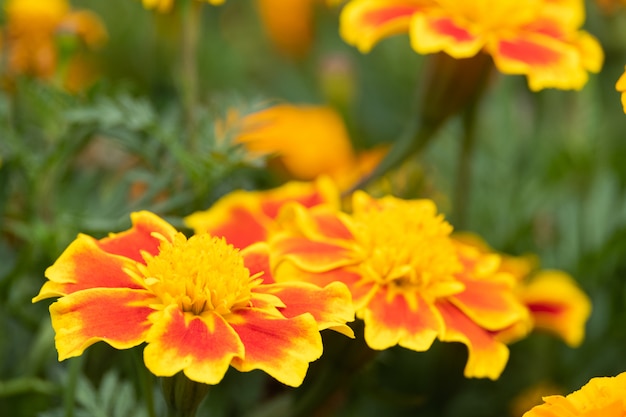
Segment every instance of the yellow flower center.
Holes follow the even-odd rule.
[[[164,239],[160,246],[160,253],[155,256],[144,255],[146,259],[146,265],[138,265],[145,284],[161,301],[164,306],[178,304],[182,311],[189,312],[198,315],[210,310],[224,316],[236,309],[249,305],[251,288],[259,283],[255,276],[251,277],[249,271],[244,265],[243,258],[237,249],[226,243],[224,239],[212,237],[208,234],[195,235],[188,239],[182,233],[178,233],[171,242]]]
[[[402,201],[394,199],[383,199],[383,210],[371,209],[355,213],[356,227],[355,234],[360,246],[365,249],[364,260],[361,264],[361,271],[365,280],[373,282],[390,290],[403,293],[420,292],[423,296],[432,299],[457,293],[463,290],[463,285],[453,276],[463,268],[458,259],[454,245],[450,238],[452,227],[441,216],[436,214],[436,206],[430,201],[425,200],[415,201]]]

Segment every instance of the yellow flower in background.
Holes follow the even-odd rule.
[[[621,100],[624,111],[626,114],[626,71],[621,75],[616,84],[616,90],[620,92],[621,92]]]
[[[340,115],[330,107],[306,105],[291,105],[285,104],[270,107],[247,115],[238,123],[235,143],[242,144],[252,156],[267,156],[289,177],[296,180],[312,180],[321,175],[327,175],[336,182],[341,189],[347,189],[372,170],[384,156],[386,149],[381,147],[357,154],[354,150],[346,127]]]
[[[444,220],[431,200],[403,200],[392,197],[375,199],[360,191],[353,194],[352,213],[348,214],[323,205],[307,208],[296,203],[287,204],[277,217],[277,225],[270,233],[269,242],[274,280],[281,282],[295,279],[324,286],[336,281],[343,282],[351,290],[356,314],[365,324],[364,335],[367,346],[379,351],[397,345],[416,351],[427,351],[436,339],[445,342],[459,342],[466,345],[469,353],[464,376],[498,379],[508,360],[509,350],[497,337],[498,332],[527,319],[528,311],[514,294],[515,280],[511,274],[499,270],[500,256],[494,253],[486,254],[476,248],[451,238],[452,227]]]
[[[539,270],[537,258],[533,256],[517,257],[501,254],[502,261],[498,270],[509,273],[517,280],[516,293],[519,299],[529,310],[528,320],[504,331],[500,335],[501,340],[511,342],[525,336],[532,329],[542,330],[560,337],[569,347],[578,347],[584,340],[586,323],[589,318],[592,309],[590,299],[571,276],[562,271],[554,270]],[[474,247],[485,253],[494,252],[479,236],[464,233],[455,235],[456,239]]]
[[[315,4],[320,0],[257,0],[256,3],[260,18],[266,35],[278,51],[289,57],[299,58],[307,53],[313,40],[314,30],[314,22]]]
[[[593,378],[579,390],[566,396],[552,395],[544,397],[544,404],[539,405],[526,412],[522,417],[623,417],[626,413],[626,373],[622,373],[614,377],[599,377]]]
[[[154,10],[161,13],[167,13],[171,11],[174,5],[175,0],[142,0],[143,6],[147,9]],[[223,4],[225,0],[196,0],[199,1],[203,1],[213,5],[219,5]]]
[[[580,30],[585,18],[584,0],[483,0],[470,2],[463,0],[352,0],[342,9],[340,27],[341,35],[346,42],[356,46],[363,52],[367,52],[382,39],[392,35],[409,33],[412,48],[421,55],[442,52],[459,59],[472,57],[483,51],[491,55],[496,67],[505,74],[519,74],[526,75],[531,90],[536,91],[546,88],[581,89],[588,80],[588,72],[599,72],[603,62],[603,53],[598,41],[587,32]]]
[[[9,0],[5,5],[7,20],[5,31],[6,37],[1,44],[7,60],[7,72],[9,76],[24,74],[48,80],[60,75],[62,85],[72,91],[80,89],[94,78],[92,70],[87,61],[80,53],[80,46],[72,44],[71,39],[76,39],[87,49],[96,48],[107,40],[107,32],[99,18],[89,11],[73,11],[66,0]],[[65,37],[70,37],[70,52],[61,50]],[[65,52],[70,56],[62,56]]]
[[[72,242],[55,263],[46,270],[47,281],[32,302],[59,296],[50,308],[59,360],[81,355],[87,347],[101,340],[118,349],[126,349],[145,343],[144,363],[154,375],[169,377],[182,371],[190,380],[207,384],[219,384],[230,365],[243,372],[259,368],[286,385],[297,386],[302,383],[310,362],[319,358],[322,353],[320,330],[331,328],[347,335],[353,335],[345,323],[353,319],[349,290],[337,283],[322,288],[302,283],[275,283],[269,272],[267,246],[260,244],[239,251],[223,239],[204,233],[187,238],[155,214],[144,211],[131,214],[132,228],[100,239],[81,234]]]

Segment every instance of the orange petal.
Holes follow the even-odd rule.
[[[430,13],[426,14],[417,14],[412,21],[410,31],[411,45],[414,50],[421,54],[428,54],[442,51],[455,58],[468,58],[477,54],[485,44],[485,40],[481,37],[471,32],[469,28],[463,26],[447,15],[435,13]]]
[[[570,346],[575,347],[581,344],[584,338],[586,322],[591,312],[591,304],[587,295],[579,288],[574,280],[568,275],[559,271],[548,270],[540,272],[531,279],[529,283],[522,286],[520,298],[528,307],[534,320],[534,327],[557,334]]]
[[[445,330],[439,340],[446,342],[461,342],[467,346],[469,353],[464,375],[468,377],[489,378],[493,380],[497,380],[505,367],[509,356],[509,351],[506,345],[496,340],[495,335],[479,326],[456,307],[447,301],[438,301],[436,305],[445,323]]]
[[[332,243],[312,241],[306,238],[300,237],[285,237],[272,242],[271,249],[274,254],[284,262],[288,260],[298,267],[310,272],[324,272],[355,263],[352,251],[341,246]]]
[[[142,287],[136,282],[123,270],[127,267],[134,265],[132,261],[126,258],[108,253],[102,250],[96,240],[88,236],[81,234],[70,244],[53,265],[46,270],[45,275],[49,280],[42,287],[39,294],[31,301],[36,302],[46,298],[65,295],[89,288],[129,288],[138,289]]]
[[[141,252],[146,252],[152,255],[158,254],[158,250],[161,240],[154,235],[157,235],[170,241],[176,233],[175,228],[165,221],[156,215],[147,211],[136,212],[131,214],[132,228],[123,232],[110,234],[109,237],[99,240],[98,244],[103,251],[113,254],[121,255],[139,262],[144,262]]]
[[[171,376],[181,371],[190,379],[194,381],[209,384],[216,384],[221,381],[234,357],[244,356],[244,345],[234,330],[220,315],[210,312],[200,316],[182,312],[177,305],[170,305],[164,311],[157,313],[150,319],[154,323],[146,338],[148,344],[144,351],[144,361],[149,370],[157,376]]]
[[[141,344],[144,340],[150,325],[147,319],[149,314],[153,312],[149,305],[153,299],[153,295],[145,291],[127,289],[96,288],[81,291],[62,297],[50,306],[52,325],[56,333],[55,341],[60,360],[81,355],[86,348],[98,341],[104,341],[117,349],[126,349]]]
[[[365,308],[357,312],[358,316],[362,316],[365,323],[365,340],[372,349],[383,350],[398,344],[409,349],[420,351],[427,351],[442,329],[442,320],[437,311],[418,294],[410,302],[401,293],[388,294],[383,289],[379,289]]]
[[[245,346],[245,355],[233,359],[232,365],[240,371],[245,372],[255,369],[261,369],[279,381],[290,386],[299,386],[305,377],[309,363],[319,358],[322,353],[322,341],[314,318],[309,313],[287,319],[279,319],[260,310],[254,309],[243,309],[233,314],[230,323],[237,333]]]
[[[432,2],[416,0],[397,1],[381,0],[356,0],[348,3],[342,11],[340,18],[340,33],[343,39],[349,44],[354,45],[363,53],[367,53],[383,38],[407,32],[413,15],[419,11],[424,9],[425,5]]]
[[[276,295],[286,306],[279,309],[285,317],[290,318],[306,313],[312,314],[318,324],[319,330],[330,328],[353,338],[353,332],[345,323],[354,320],[354,310],[352,306],[350,290],[343,284],[338,282],[331,283],[323,288],[304,282],[293,281],[284,283],[257,287],[257,291]]]
[[[269,254],[269,248],[265,242],[258,242],[246,247],[240,252],[244,259],[244,264],[249,271],[251,276],[261,273],[260,278],[262,278],[264,284],[270,284],[274,283],[274,278],[271,270]]]
[[[535,92],[544,88],[575,89],[581,89],[587,81],[588,75],[577,47],[564,41],[538,33],[521,33],[516,37],[495,41],[487,46],[497,67],[501,72],[509,74],[525,74],[528,78],[529,87]]]
[[[464,291],[454,295],[449,298],[451,302],[472,320],[483,328],[494,331],[503,329],[527,317],[527,310],[520,302],[513,292],[511,286],[501,282],[496,282],[484,280],[472,280],[458,279],[466,285]]]

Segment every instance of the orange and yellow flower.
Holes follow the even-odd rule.
[[[290,182],[274,189],[262,191],[250,191],[238,190],[230,193],[220,199],[207,210],[193,213],[184,219],[186,225],[194,230],[196,234],[207,232],[214,236],[223,237],[231,244],[238,248],[244,248],[256,242],[261,242],[267,240],[267,235],[281,207],[288,202],[295,201],[306,207],[310,207],[321,204],[325,204],[338,208],[340,203],[338,191],[332,181],[325,177],[321,177],[313,182]]]
[[[243,145],[250,154],[258,157],[265,156],[273,159],[290,179],[311,181],[321,175],[328,175],[343,189],[350,187],[364,175],[368,174],[384,156],[386,149],[380,148],[357,154],[354,150],[346,127],[340,115],[330,107],[323,106],[282,104],[273,106],[247,115],[235,122],[238,133],[233,141]]]
[[[286,385],[298,386],[305,376],[309,363],[322,354],[321,329],[332,328],[351,336],[351,331],[345,324],[354,314],[350,306],[350,292],[337,282],[322,288],[306,283],[275,283],[269,273],[267,247],[263,244],[254,245],[240,252],[224,240],[205,233],[187,238],[158,216],[145,211],[131,214],[132,228],[98,240],[82,233],[46,271],[47,281],[33,301],[54,297],[61,297],[49,306],[59,360],[81,355],[86,348],[100,340],[120,350],[146,343],[144,361],[148,369],[158,376],[172,376],[181,371],[191,380],[208,384],[218,384],[230,365],[243,372],[259,368]]]
[[[621,93],[621,101],[623,108],[623,109],[626,114],[626,70],[620,77],[617,82],[616,85],[616,90]]]
[[[543,331],[559,336],[569,347],[578,347],[584,340],[586,323],[591,313],[592,308],[590,299],[569,274],[558,270],[543,270],[538,268],[538,260],[533,256],[523,256],[517,257],[501,254],[502,261],[500,267],[501,271],[510,273],[515,279],[517,284],[515,291],[518,298],[529,310],[528,320],[503,331],[500,336],[501,340],[510,342],[525,336],[532,328]],[[476,248],[486,254],[494,252],[484,241],[475,235],[467,234],[456,234],[454,238]]]
[[[424,54],[443,52],[455,58],[469,58],[483,51],[491,55],[497,68],[505,74],[526,74],[530,88],[534,91],[546,88],[581,89],[587,81],[589,72],[598,73],[603,63],[603,53],[598,41],[587,32],[580,30],[585,18],[584,0],[485,0],[469,2],[462,0],[351,0],[341,12],[340,32],[345,41],[356,46],[363,52],[367,52],[384,37],[408,32],[412,47],[417,53]]]
[[[372,349],[381,350],[397,345],[417,351],[427,351],[436,339],[446,342],[460,342],[468,346],[469,354],[465,370],[466,377],[486,377],[497,380],[508,360],[509,350],[498,338],[499,332],[527,319],[528,311],[515,295],[515,279],[511,274],[500,270],[501,257],[494,253],[485,253],[472,246],[451,238],[452,227],[440,216],[431,200],[403,200],[392,197],[376,199],[359,190],[353,195],[352,213],[348,214],[323,205],[307,208],[295,203],[286,204],[277,219],[278,226],[270,235],[269,241],[274,278],[280,283],[294,278],[324,286],[336,281],[343,282],[350,288],[357,317],[363,320],[365,341]]]
[[[599,377],[593,378],[579,390],[566,396],[552,395],[544,397],[544,404],[539,405],[526,412],[522,417],[621,417],[626,415],[626,377],[626,373],[622,373],[614,377]]]
[[[78,54],[72,54],[68,57],[61,56],[58,44],[65,35],[78,39],[89,50],[101,45],[107,38],[107,32],[99,18],[91,12],[82,10],[72,11],[67,0],[8,0],[5,5],[7,20],[5,32],[6,36],[1,43],[7,61],[7,72],[10,76],[24,74],[48,80],[56,76],[62,77],[61,83],[71,91],[77,91],[94,80],[93,69],[86,69],[86,59]],[[66,74],[60,74],[64,69]]]

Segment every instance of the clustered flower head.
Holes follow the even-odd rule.
[[[363,52],[367,52],[382,39],[389,36],[404,33],[409,33],[412,48],[421,55],[443,52],[455,58],[468,58],[480,53],[487,53],[492,57],[496,67],[503,73],[526,75],[530,88],[535,91],[546,88],[581,89],[587,81],[589,72],[599,72],[603,61],[603,52],[597,40],[588,33],[580,29],[585,19],[584,0],[483,0],[470,2],[462,0],[351,0],[342,11],[340,26],[341,34],[345,41],[356,46]]]
[[[287,385],[300,385],[307,371],[308,363],[320,357],[323,348],[319,330],[331,328],[351,336],[353,332],[344,324],[353,319],[349,291],[339,283],[323,287],[299,282],[275,284],[267,268],[267,247],[261,244],[239,251],[223,239],[204,233],[188,238],[159,217],[149,212],[137,212],[132,215],[132,229],[97,240],[81,233],[46,272],[48,280],[33,301],[54,297],[61,297],[49,307],[60,361],[80,354],[96,341],[103,341],[118,349],[125,349],[145,343],[144,360],[147,368],[157,376],[172,376],[182,371],[190,380],[207,384],[219,383],[230,365],[243,372],[260,369]]]

